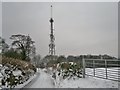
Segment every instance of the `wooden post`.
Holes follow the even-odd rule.
[[[93,59],[93,73],[95,77],[95,61]]]
[[[108,78],[107,75],[107,61],[105,59],[105,66],[106,76],[106,80]]]
[[[82,60],[83,64],[83,78],[85,78],[85,60],[83,56]]]

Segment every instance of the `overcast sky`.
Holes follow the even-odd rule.
[[[53,3],[53,16],[54,20],[55,36],[56,54],[59,55],[71,55],[92,54],[108,54],[114,56],[118,56],[118,3],[111,3],[107,2],[107,3],[103,2],[103,3],[88,2],[70,3],[71,2],[64,3],[66,2],[60,3]],[[49,21],[50,17],[50,7],[51,3],[36,2],[26,2],[28,3],[22,2],[16,2],[18,3],[12,2],[6,2],[2,3],[2,35],[10,45],[11,41],[9,38],[12,34],[23,34],[27,35],[29,34],[35,42],[35,43],[37,49],[37,53],[43,56],[44,56],[50,53],[48,53],[49,48],[48,46],[50,41],[49,37],[50,31],[50,25]]]

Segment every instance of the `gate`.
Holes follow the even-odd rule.
[[[83,59],[83,77],[84,79],[86,74],[87,75],[92,76],[100,78],[107,79],[115,81],[119,81],[120,83],[120,74],[119,76],[120,72],[119,74],[120,68],[120,60],[114,59],[109,60],[111,59]]]

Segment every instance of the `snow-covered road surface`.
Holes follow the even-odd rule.
[[[54,81],[53,80],[48,74],[41,70],[39,70],[38,75],[38,76],[27,85],[23,88],[54,88],[55,86],[54,85]]]

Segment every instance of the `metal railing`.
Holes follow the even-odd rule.
[[[83,77],[84,79],[86,74],[87,75],[101,78],[106,79],[112,80],[115,81],[119,81],[120,83],[120,77],[119,73],[120,69],[120,60],[116,60],[102,59],[84,59],[82,60],[83,64]]]

